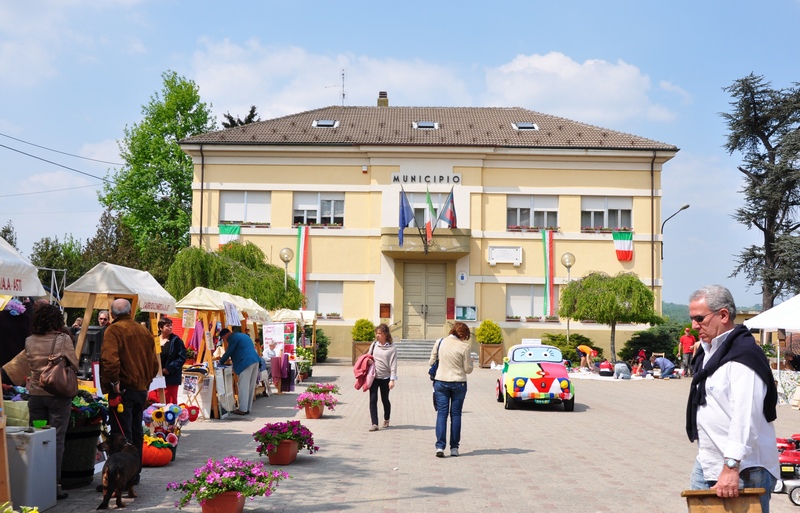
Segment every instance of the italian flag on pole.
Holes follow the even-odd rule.
[[[544,316],[550,316],[554,315],[554,288],[553,284],[554,276],[554,262],[553,239],[553,230],[542,230],[543,251],[544,259],[544,274],[545,278],[544,293],[544,301],[543,310]]]
[[[633,232],[629,231],[613,231],[612,234],[617,257],[619,261],[631,261],[633,258]]]
[[[432,204],[431,198],[428,190],[426,186],[426,206],[424,212],[424,218],[426,230],[426,240],[429,245],[432,240],[432,237],[437,217],[436,213]]]
[[[298,226],[298,230],[296,250],[296,274],[295,278],[299,290],[305,295],[306,291],[306,282],[305,278],[307,273],[308,244],[309,232],[309,226]]]

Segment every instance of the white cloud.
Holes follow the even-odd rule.
[[[93,159],[106,161],[109,162],[122,163],[118,145],[116,140],[112,139],[108,139],[94,143],[86,143],[81,146],[79,153],[80,156]]]
[[[227,40],[217,41],[202,39],[203,49],[196,52],[193,57],[194,78],[201,89],[201,95],[211,101],[217,114],[226,112],[243,117],[254,103],[262,119],[291,114],[324,106],[341,104],[341,73],[345,70],[345,105],[375,105],[379,91],[388,91],[391,105],[471,105],[472,100],[463,81],[449,68],[419,60],[378,59],[350,54],[328,55],[315,54],[298,47],[265,47],[258,40],[252,39],[240,45]]]
[[[682,88],[668,81],[663,80],[659,82],[659,87],[663,90],[667,92],[671,93],[675,95],[681,100],[682,104],[687,105],[692,102],[692,98],[690,94]]]
[[[560,52],[552,52],[545,55],[518,55],[511,62],[486,70],[486,89],[484,105],[519,106],[541,112],[606,126],[612,123],[640,118],[656,121],[671,121],[675,115],[667,107],[655,104],[649,96],[652,85],[649,77],[637,67],[620,60],[615,63],[596,59],[578,63]]]

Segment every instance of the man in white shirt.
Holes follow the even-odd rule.
[[[762,511],[768,513],[770,494],[779,476],[779,465],[773,422],[776,417],[777,392],[767,358],[745,326],[735,326],[736,307],[730,291],[720,285],[709,285],[690,295],[689,312],[693,329],[698,331],[701,345],[693,362],[693,378],[687,409],[687,431],[690,441],[698,441],[698,454],[692,473],[690,485],[692,489],[715,489],[718,497],[737,497],[741,488],[765,488],[766,492],[761,498]]]

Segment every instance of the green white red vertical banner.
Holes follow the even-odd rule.
[[[544,259],[544,276],[545,278],[543,312],[544,316],[554,316],[554,269],[553,230],[542,230],[543,253]]]
[[[308,226],[298,226],[297,242],[296,249],[296,273],[295,278],[298,288],[302,294],[306,295],[306,280],[307,268],[308,250],[309,228]]]
[[[219,246],[232,242],[240,241],[241,226],[236,224],[219,224]]]
[[[633,258],[633,232],[629,231],[613,231],[612,235],[617,256],[619,261],[631,261]]]

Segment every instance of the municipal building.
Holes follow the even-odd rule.
[[[461,319],[475,329],[483,319],[494,319],[503,329],[505,347],[547,333],[566,333],[567,320],[557,318],[559,287],[591,271],[634,272],[654,292],[658,311],[662,301],[661,234],[662,166],[679,151],[672,145],[521,108],[421,107],[391,107],[386,92],[380,92],[375,106],[332,106],[200,135],[180,143],[194,161],[191,243],[211,250],[228,239],[257,244],[273,265],[285,266],[279,255],[284,247],[295,253],[287,268],[305,290],[306,308],[320,313],[318,324],[330,338],[329,356],[351,356],[351,328],[358,318],[391,324],[394,339],[437,339],[448,332],[452,323]],[[570,329],[609,349],[609,327],[588,322],[571,321]],[[645,326],[623,325],[617,327],[618,349],[631,335]],[[561,263],[563,254],[574,256],[570,269]],[[432,226],[429,240],[425,223],[429,218]]]

